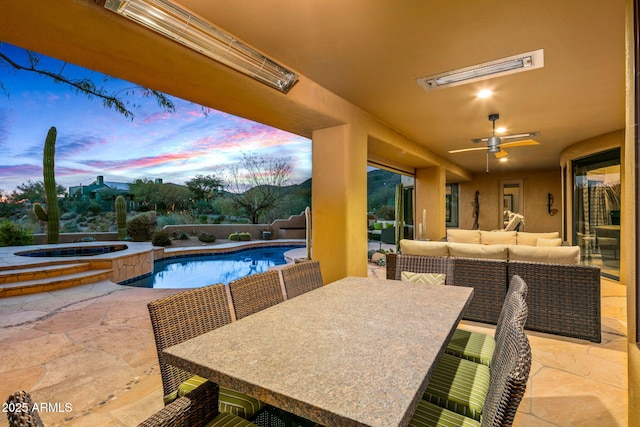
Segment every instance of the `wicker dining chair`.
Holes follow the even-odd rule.
[[[288,300],[312,290],[320,287],[324,285],[321,273],[319,260],[310,260],[289,265],[281,269],[284,284]]]
[[[490,367],[445,353],[438,362],[423,397],[430,402],[470,418],[480,421],[484,416],[484,407],[496,369],[505,364],[509,359],[508,349],[509,341],[513,339],[514,329],[524,329],[528,311],[526,302],[521,294],[513,292],[509,297],[511,303],[507,305],[504,321],[503,332],[497,337],[494,356]]]
[[[256,425],[242,418],[232,414],[220,412],[218,408],[219,389],[218,385],[210,381],[206,381],[186,395],[175,400],[161,410],[157,412],[138,425],[138,427],[249,427],[255,427]]]
[[[433,256],[421,256],[400,254],[400,255],[392,254],[395,261],[395,275],[390,279],[397,280],[401,280],[401,275],[403,271],[419,273],[430,273],[445,274],[445,284],[450,285],[454,283],[454,276],[453,263],[449,257]]]
[[[10,427],[45,427],[34,404],[29,393],[23,390],[21,390],[11,394],[6,401],[6,411]]]
[[[499,357],[491,370],[490,385],[483,407],[481,421],[475,420],[425,400],[421,400],[408,426],[414,427],[486,427],[511,426],[520,403],[524,395],[531,367],[532,356],[530,344],[523,327],[517,321],[505,323],[504,334],[504,340],[501,345]]]
[[[236,317],[239,320],[247,316],[284,301],[278,270],[270,270],[265,272],[251,275],[233,281],[228,284],[230,290]]]
[[[520,294],[525,300],[528,292],[528,287],[525,281],[517,275],[512,277],[497,323],[494,335],[471,331],[460,328],[456,329],[445,351],[450,354],[479,363],[490,366],[495,349],[496,338],[500,335],[506,316],[512,308],[508,306],[514,302],[510,297],[511,293],[516,292]]]
[[[232,322],[231,308],[224,284],[218,284],[185,291],[148,303],[148,308],[155,340],[163,387],[165,404],[170,403],[181,396],[190,392],[207,380],[174,366],[166,362],[163,351],[169,347],[178,344]],[[247,419],[252,419],[266,406],[258,400],[222,386],[220,390],[219,406],[220,412],[229,412]]]

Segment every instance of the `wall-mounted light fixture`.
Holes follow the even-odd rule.
[[[296,74],[279,65],[265,56],[201,19],[182,9],[167,0],[106,0],[104,7],[215,60],[276,89],[284,93],[288,92],[298,79]]]
[[[558,211],[557,209],[552,209],[553,204],[554,202],[554,198],[552,194],[550,193],[548,193],[548,201],[547,205],[548,209],[548,213],[550,216],[554,216]]]

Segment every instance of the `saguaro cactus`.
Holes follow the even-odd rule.
[[[48,132],[45,142],[43,160],[43,169],[44,185],[47,208],[46,212],[40,203],[34,203],[34,212],[39,219],[47,223],[47,243],[58,243],[59,239],[59,231],[60,213],[58,204],[54,168],[55,144],[57,135],[57,131],[55,127],[51,127]]]
[[[116,221],[118,233],[118,240],[125,240],[127,236],[126,219],[126,205],[124,197],[120,195],[116,197],[115,201]]]

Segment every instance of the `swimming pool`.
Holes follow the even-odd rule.
[[[232,252],[192,256],[187,255],[156,261],[154,265],[154,271],[151,275],[119,283],[124,285],[151,288],[177,289],[184,288],[195,288],[218,283],[228,284],[230,281],[256,273],[267,271],[269,267],[286,264],[284,253],[302,246],[279,246],[275,247],[250,248]]]

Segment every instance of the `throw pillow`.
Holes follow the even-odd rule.
[[[381,230],[382,228],[382,223],[377,222],[376,221],[373,225],[374,230]]]
[[[560,238],[548,239],[542,238],[538,238],[537,241],[537,246],[540,247],[552,247],[561,246],[562,244],[562,239]]]
[[[405,271],[401,271],[401,281],[406,282],[412,282],[428,284],[437,285],[445,285],[446,274],[428,273],[418,273]]]
[[[536,246],[538,238],[543,238],[547,239],[558,238],[560,237],[558,232],[535,233],[531,232],[517,232],[517,245]]]

